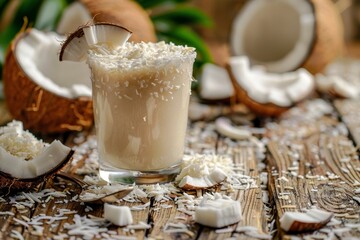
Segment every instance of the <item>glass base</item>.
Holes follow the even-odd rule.
[[[117,169],[100,166],[99,173],[100,177],[104,180],[110,183],[133,184],[133,183],[140,184],[148,184],[165,183],[173,181],[180,171],[180,163],[169,168],[156,171],[136,171],[121,169]]]

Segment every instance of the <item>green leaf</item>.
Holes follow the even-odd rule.
[[[157,24],[155,21],[155,25],[158,35],[159,39],[181,45],[187,45],[195,48],[200,58],[204,62],[213,62],[212,57],[205,43],[191,28],[184,26],[178,26],[169,24],[159,23]]]
[[[3,12],[5,8],[5,7],[9,1],[7,0],[0,0],[0,16],[3,16]]]
[[[43,1],[49,1],[47,0],[21,0],[20,6],[19,7],[15,15],[15,17],[13,23],[14,24],[18,26],[20,31],[22,24],[23,26],[24,18],[25,17],[27,17],[28,20],[30,25],[35,21],[36,17],[36,16]]]
[[[138,4],[139,4],[145,9],[153,8],[155,7],[167,5],[171,5],[181,3],[187,2],[189,0],[137,0]]]
[[[189,25],[200,25],[206,27],[210,27],[214,24],[213,23],[210,17],[200,10],[194,7],[182,6],[180,6],[170,10],[150,17],[154,21],[164,21],[176,24]]]
[[[42,3],[42,4],[36,17],[35,25],[34,26],[39,29],[46,30],[54,30],[59,19],[61,15],[61,14],[67,5],[67,2],[64,0],[47,0]]]

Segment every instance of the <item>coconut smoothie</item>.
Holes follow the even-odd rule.
[[[92,72],[92,76],[94,111],[100,163],[100,168],[104,170],[116,171],[116,169],[147,172],[154,172],[173,167],[179,164],[183,156],[185,136],[187,124],[187,116],[193,65],[195,53],[193,48],[161,43],[127,43],[118,50],[104,53],[90,50],[88,62]]]

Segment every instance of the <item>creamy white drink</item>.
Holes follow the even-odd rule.
[[[193,65],[195,53],[193,48],[161,43],[127,43],[118,50],[110,52],[90,51],[88,61],[92,74],[94,108],[96,129],[101,170],[117,171],[116,169],[146,172],[154,172],[163,170],[179,165],[183,155],[189,99]]]

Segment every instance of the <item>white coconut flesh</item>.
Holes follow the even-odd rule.
[[[274,72],[284,72],[291,71],[301,66],[307,58],[312,48],[316,32],[316,21],[313,7],[311,2],[307,0],[259,0],[255,1],[249,1],[240,13],[235,17],[231,32],[231,46],[232,50],[235,55],[245,55],[249,57],[252,63],[266,66],[267,70]]]
[[[279,74],[266,72],[262,67],[256,67],[250,68],[250,63],[247,57],[239,56],[241,57],[231,57],[229,61],[229,65],[238,85],[244,90],[251,99],[259,103],[264,104],[271,103],[281,107],[289,107],[307,97],[314,89],[314,80],[312,75],[305,69],[299,69],[293,72]]]
[[[58,56],[62,43],[65,39],[64,37],[51,32],[47,33],[32,29],[26,36],[20,39],[15,48],[15,55],[19,65],[31,81],[42,88],[56,95],[70,99],[75,99],[81,97],[91,97],[91,84],[89,67],[85,63],[65,62],[58,62]]]
[[[120,26],[112,24],[104,23],[97,23],[97,24],[86,26],[80,28],[69,37],[64,44],[61,51],[60,56],[60,61],[76,61],[74,62],[85,61],[87,58],[87,53],[89,49],[93,49],[101,54],[108,54],[108,50],[115,50],[122,46],[130,38],[132,33],[128,30]]]
[[[56,167],[64,161],[68,156],[71,150],[70,148],[64,145],[58,140],[53,141],[51,144],[47,144],[39,140],[28,131],[24,131],[22,123],[17,121],[13,121],[6,126],[0,128],[0,171],[9,174],[14,178],[23,179],[31,179],[43,175]]]
[[[232,85],[231,80],[225,68],[216,65],[211,63],[208,63],[203,66],[202,71],[201,79],[200,80],[201,86],[199,94],[201,98],[209,100],[216,100],[227,99],[234,95],[234,90]]]
[[[310,230],[315,230],[319,229],[330,221],[334,214],[320,209],[314,208],[313,208],[304,213],[302,212],[285,212],[281,218],[280,221],[280,225],[283,230],[288,231],[292,231],[296,232]]]

